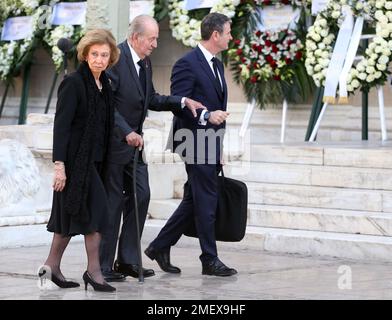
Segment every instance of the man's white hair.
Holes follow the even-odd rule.
[[[128,30],[128,38],[130,38],[135,34],[144,34],[146,27],[146,26],[149,22],[151,23],[155,23],[158,27],[158,22],[152,17],[148,15],[144,14],[135,17],[130,24]]]

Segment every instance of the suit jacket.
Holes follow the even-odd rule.
[[[218,60],[217,65],[221,78],[223,86],[223,91],[216,82],[215,77],[205,57],[200,49],[196,47],[175,63],[172,71],[171,82],[171,94],[185,96],[200,102],[210,111],[222,110],[226,112],[227,100],[227,86],[224,77],[224,68],[222,63]],[[179,154],[188,163],[193,161],[197,163],[208,163],[212,164],[219,163],[222,154],[223,138],[225,126],[225,122],[220,125],[214,125],[208,122],[205,126],[199,124],[199,119],[203,109],[197,109],[198,117],[194,118],[189,110],[184,109],[181,114],[175,114],[173,121],[173,136],[168,138],[174,138],[172,142],[173,150]]]
[[[181,102],[182,96],[167,96],[156,93],[152,81],[152,70],[150,58],[145,58],[146,68],[146,94],[144,94],[137,72],[132,59],[132,55],[127,41],[125,41],[118,46],[121,52],[119,62],[106,72],[113,88],[116,109],[115,116],[115,126],[109,154],[109,161],[120,164],[128,163],[133,158],[134,148],[128,145],[125,140],[126,135],[132,132],[142,133],[143,129],[143,123],[147,114],[148,109],[156,111],[172,111],[175,113],[181,113]]]

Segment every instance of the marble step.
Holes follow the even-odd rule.
[[[392,142],[388,141],[384,142],[372,141],[366,142],[356,141],[352,142],[333,143],[331,142],[322,144],[316,143],[305,143],[267,144],[246,146],[247,149],[242,158],[243,161],[281,163],[302,164],[366,168],[383,168],[392,169]]]
[[[351,111],[338,108],[335,110],[330,110],[330,113],[325,115],[321,128],[324,126],[339,128],[360,130],[361,126],[361,113],[352,113]],[[275,109],[271,109],[269,110],[255,110],[252,116],[250,124],[252,128],[255,127],[281,127],[281,110]],[[307,127],[310,114],[310,108],[298,109],[293,110],[287,114],[287,127]],[[232,110],[229,105],[228,110],[230,114],[227,121],[228,126],[240,126],[242,123],[246,108],[246,106]],[[373,108],[369,108],[369,130],[378,130],[380,126],[378,111]],[[158,119],[162,121],[171,121],[172,117],[172,114],[168,112],[162,112],[148,111],[148,117],[154,119]],[[392,120],[392,107],[390,112],[386,112],[386,118]]]
[[[253,204],[268,205],[291,206],[298,207],[319,208],[366,211],[379,212],[388,212],[392,213],[392,191],[373,190],[329,187],[309,186],[298,185],[249,182],[246,182],[248,189],[248,203]],[[183,185],[185,180],[179,180],[174,182],[174,198],[181,199],[183,195]]]
[[[19,112],[19,107],[20,99],[8,98],[6,104],[4,107],[2,115],[0,119],[0,125],[14,125],[18,124]],[[46,106],[46,100],[44,101],[41,99],[29,98],[28,105],[26,113],[28,115],[32,113],[39,114],[44,114]],[[55,114],[55,109],[56,103],[53,98],[50,107],[47,114]]]
[[[349,210],[328,209],[297,207],[248,204],[248,226],[265,227],[298,230],[304,230],[326,232],[333,232],[353,234],[361,234],[385,236],[392,236],[392,214]],[[177,199],[171,199],[169,200],[151,200],[149,208],[149,214],[152,219],[168,219],[178,206],[181,200]]]
[[[356,130],[352,130],[341,128],[324,128],[319,129],[316,140],[319,142],[342,141],[361,141],[362,137],[362,132],[360,129]],[[281,127],[280,126],[251,126],[247,133],[249,136],[249,141],[254,144],[279,143],[281,138]],[[307,126],[299,127],[295,127],[287,126],[285,133],[284,142],[289,142],[289,143],[305,141]],[[381,141],[381,133],[380,129],[374,130],[374,131],[370,130],[368,132],[368,141]],[[235,130],[239,133],[240,127],[239,123],[238,125],[228,125],[227,129]]]
[[[352,117],[345,115],[330,115],[324,117],[320,125],[320,131],[326,128],[333,129],[361,130],[362,126],[362,119],[357,117]],[[281,127],[282,121],[282,115],[276,114],[268,115],[258,114],[251,117],[250,128],[267,127]],[[306,115],[298,114],[287,116],[286,121],[286,128],[303,127],[307,128],[310,115],[310,113]],[[227,125],[242,125],[244,114],[230,114],[227,120]],[[374,131],[380,130],[380,118],[368,118],[368,126],[369,130]],[[386,120],[387,129],[391,127],[392,123],[392,117],[387,117]]]
[[[323,187],[261,183],[247,182],[248,189],[249,203],[259,204],[278,205],[318,208],[352,210],[382,212],[392,212],[392,191],[359,190],[361,189]]]
[[[291,253],[312,256],[327,256],[347,259],[392,262],[392,237],[369,235],[357,235],[342,233],[311,231],[283,229],[275,228],[249,227],[247,231],[248,242],[255,242],[262,246],[262,250],[278,253]]]
[[[293,254],[299,254],[309,256],[324,256],[355,260],[388,262],[392,262],[392,238],[386,236],[364,235],[357,235],[342,233],[311,231],[248,226],[243,240],[239,242],[217,242],[218,251],[220,247],[230,247],[240,249],[249,248],[262,250],[276,253]],[[159,220],[151,219],[146,222],[143,238],[154,239],[165,223],[165,220]],[[196,239],[183,236],[177,245],[192,245],[197,246]]]
[[[360,234],[384,236],[392,236],[392,213],[379,213],[348,210],[327,209],[296,207],[282,206],[260,205],[250,204],[248,208],[249,214],[248,225],[255,226],[299,230],[346,233],[351,234]]]
[[[291,164],[277,163],[243,162],[230,162],[225,167],[225,172],[227,176],[244,181],[265,183],[284,184],[290,184],[312,186],[318,186],[376,190],[388,190],[392,191],[392,169],[357,168],[353,167]]]
[[[358,104],[351,104],[347,105],[329,105],[326,110],[325,117],[330,116],[339,116],[361,118],[362,116],[362,106]],[[291,105],[291,103],[288,107],[287,114],[288,117],[297,115],[301,116],[309,116],[311,111],[312,105],[310,104],[301,104]],[[282,112],[282,106],[280,105],[276,107],[270,107],[263,109],[255,108],[253,112],[252,116],[263,115],[280,116],[281,118]],[[231,114],[244,114],[247,109],[247,103],[234,103],[228,102],[227,111]],[[368,109],[368,118],[379,118],[379,107],[377,103],[370,102]],[[392,105],[385,105],[385,117],[392,117]]]

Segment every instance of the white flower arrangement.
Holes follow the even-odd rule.
[[[169,13],[170,25],[172,32],[173,37],[178,40],[182,42],[185,46],[195,47],[201,38],[200,31],[200,27],[201,21],[189,17],[188,10],[185,9],[185,1],[181,0],[169,0]],[[235,8],[240,2],[240,0],[220,0],[212,7],[210,12],[218,12],[224,14],[230,18],[234,17],[235,13]]]
[[[61,50],[57,47],[57,43],[60,38],[70,38],[73,36],[74,30],[74,26],[70,25],[61,25],[52,29],[45,33],[44,40],[48,45],[51,49],[52,55],[51,53],[52,59],[55,65],[56,71],[58,71],[61,69],[63,61],[63,54]]]
[[[380,0],[371,0],[367,1],[361,0],[334,0],[329,2],[326,9],[317,15],[314,25],[309,28],[306,40],[306,50],[307,54],[305,64],[308,73],[313,79],[315,83],[318,87],[325,85],[325,78],[328,66],[332,55],[333,45],[337,35],[330,30],[337,30],[342,20],[342,5],[350,5],[353,11],[355,16],[364,16],[371,25],[375,26],[376,34],[365,51],[363,59],[358,62],[350,71],[347,81],[347,91],[351,93],[358,89],[367,90],[377,85],[383,85],[387,79],[388,73],[387,71],[388,65],[392,58],[391,52],[392,48],[392,1]]]
[[[57,44],[60,38],[67,38],[71,40],[75,44],[77,44],[86,31],[86,26],[84,25],[79,26],[67,25],[57,25],[59,26],[49,24],[46,29],[43,39],[44,44],[48,47],[51,55],[52,60],[55,66],[56,71],[58,74],[61,70],[63,63],[63,52],[58,48]],[[51,0],[51,6],[55,5],[55,4],[61,0]],[[63,2],[69,2],[71,1],[63,0]],[[53,7],[49,9],[52,10]]]
[[[33,15],[33,31],[31,36],[23,40],[11,41],[4,41],[0,42],[0,79],[4,81],[10,80],[22,65],[30,50],[32,50],[34,38],[39,30],[39,18],[43,11],[39,6],[42,1],[32,0],[33,1],[23,0],[3,0],[0,5],[0,10],[2,10],[2,16],[1,27],[5,20],[11,17],[29,15]]]
[[[35,10],[40,5],[42,1],[34,0],[2,0],[0,3],[0,17],[1,17],[3,21],[8,18],[10,17],[22,15],[22,14],[27,15],[32,15]]]
[[[52,29],[47,29],[44,36],[44,41],[49,47],[51,51],[51,55],[53,62],[55,66],[56,72],[60,72],[63,62],[63,52],[57,47],[57,43],[60,38],[68,38],[72,40],[75,44],[78,42],[85,32],[85,26],[60,25],[55,27]]]

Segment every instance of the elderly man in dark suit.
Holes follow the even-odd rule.
[[[193,116],[196,116],[196,109],[204,107],[199,103],[182,95],[176,96],[166,96],[156,93],[152,81],[152,66],[148,57],[157,46],[159,31],[158,23],[151,17],[144,14],[135,18],[130,25],[128,39],[119,45],[121,55],[118,64],[107,72],[113,88],[116,108],[114,133],[109,154],[109,168],[106,177],[105,185],[108,195],[109,208],[110,212],[109,221],[101,242],[100,255],[101,268],[106,281],[121,281],[126,276],[138,277],[137,239],[132,186],[132,180],[137,178],[137,190],[140,230],[143,230],[150,199],[147,164],[143,162],[142,156],[138,159],[137,176],[133,178],[133,161],[135,148],[141,149],[143,145],[143,125],[148,109],[159,111],[171,111],[176,114],[181,113],[183,108],[189,110]],[[117,258],[113,266],[122,212],[124,217],[119,242]],[[153,276],[155,272],[151,269],[143,269],[144,277]]]
[[[162,270],[171,273],[179,273],[180,269],[170,264],[170,249],[179,239],[194,220],[202,252],[200,259],[202,263],[202,274],[218,276],[230,276],[236,274],[236,270],[228,267],[220,261],[218,257],[215,236],[215,216],[218,199],[218,193],[217,177],[221,168],[222,148],[225,121],[228,115],[226,111],[227,99],[227,86],[225,81],[223,64],[215,57],[218,53],[228,48],[228,43],[232,38],[229,18],[222,14],[216,13],[211,13],[202,20],[201,31],[202,40],[196,48],[177,61],[173,68],[171,80],[171,90],[173,95],[185,95],[203,103],[208,110],[198,110],[198,115],[196,119],[186,110],[174,117],[174,150],[181,155],[185,161],[188,180],[184,188],[184,196],[182,202],[155,239],[144,252],[150,258],[157,261]]]

